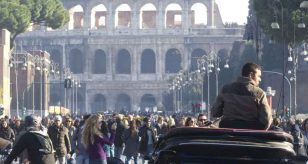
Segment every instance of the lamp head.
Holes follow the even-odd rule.
[[[302,3],[301,1],[300,8],[308,8],[308,1],[303,1]]]
[[[276,22],[272,22],[271,24],[271,28],[274,29],[280,29],[280,27],[278,23]]]

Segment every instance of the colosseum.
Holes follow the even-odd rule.
[[[71,109],[77,113],[104,111],[142,111],[147,109],[170,110],[165,108],[165,103],[171,103],[163,98],[169,91],[168,80],[181,70],[189,70],[197,68],[197,59],[205,55],[222,53],[227,56],[229,55],[234,41],[242,40],[244,30],[243,27],[226,27],[222,21],[219,9],[214,0],[92,0],[62,0],[64,6],[70,11],[70,21],[66,26],[60,29],[52,30],[43,25],[33,27],[27,32],[19,36],[16,41],[18,51],[42,50],[50,53],[50,58],[58,64],[61,76],[51,78],[49,106],[61,105]],[[68,74],[81,85],[79,87],[67,89],[62,85]]]

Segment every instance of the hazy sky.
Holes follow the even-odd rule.
[[[223,23],[228,22],[236,22],[239,24],[246,24],[247,20],[248,10],[248,1],[250,0],[216,0],[216,4],[217,3],[222,17]]]

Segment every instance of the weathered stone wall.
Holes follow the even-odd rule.
[[[10,47],[10,32],[4,29],[2,29],[0,33],[0,88],[1,88],[3,92],[0,96],[2,99],[0,103],[1,104],[3,104],[5,108],[5,114],[8,115],[9,115],[10,111],[10,100],[11,102],[10,93],[10,69],[9,65]]]
[[[28,50],[39,49],[48,51],[51,55],[51,60],[57,53],[64,68],[72,66],[70,56],[77,52],[81,53],[82,59],[81,64],[83,68],[82,73],[73,74],[73,77],[82,83],[82,88],[78,89],[78,108],[83,112],[91,112],[97,95],[103,95],[105,99],[105,106],[103,110],[120,110],[116,107],[122,104],[117,101],[118,96],[125,93],[129,98],[131,110],[136,111],[140,105],[143,96],[149,94],[153,96],[157,107],[162,107],[163,99],[163,94],[168,91],[168,80],[176,74],[165,72],[166,60],[166,53],[171,49],[177,49],[180,55],[182,69],[189,70],[194,49],[202,49],[207,55],[212,51],[217,52],[223,48],[229,53],[232,47],[233,42],[242,39],[243,33],[243,27],[231,29],[227,29],[223,26],[217,5],[213,3],[213,0],[201,0],[207,6],[208,16],[208,26],[195,28],[190,25],[188,20],[190,20],[189,11],[192,4],[201,1],[193,0],[189,1],[177,0],[146,0],[138,1],[128,0],[124,2],[132,7],[132,28],[114,28],[114,22],[113,17],[115,8],[120,4],[125,3],[121,0],[108,1],[106,0],[70,0],[64,1],[64,6],[69,9],[77,5],[83,6],[84,14],[84,26],[80,29],[69,29],[68,26],[62,29],[51,31],[45,31],[39,30],[25,33],[19,36],[16,41],[19,50]],[[181,4],[183,11],[183,27],[172,29],[164,28],[163,21],[163,12],[165,8],[170,2]],[[151,3],[155,5],[158,12],[157,23],[156,29],[139,29],[139,20],[138,16],[140,7],[147,3]],[[89,29],[91,10],[97,4],[105,4],[108,13],[106,29]],[[149,74],[142,74],[140,69],[141,61],[141,54],[146,49],[151,49],[155,54],[155,73]],[[120,49],[124,49],[129,52],[131,61],[131,74],[118,74],[116,71],[116,62]],[[103,50],[106,55],[106,73],[102,74],[94,74],[92,71],[94,60],[94,55],[97,50]],[[58,86],[51,88],[52,95],[58,95],[62,100],[61,104],[65,104],[64,88]],[[67,104],[72,106],[72,90],[66,90]],[[65,79],[62,73],[61,80]]]

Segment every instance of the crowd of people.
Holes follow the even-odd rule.
[[[142,116],[131,114],[126,115],[117,113],[107,115],[97,113],[93,114],[87,114],[81,118],[73,118],[69,116],[56,116],[46,117],[42,119],[36,116],[28,116],[23,120],[19,118],[9,119],[2,119],[0,129],[0,137],[14,143],[14,148],[4,163],[10,163],[15,159],[19,159],[20,163],[26,163],[30,161],[33,163],[57,163],[62,164],[69,163],[86,164],[107,163],[108,158],[114,157],[116,159],[125,159],[125,163],[133,163],[137,164],[139,160],[143,162],[150,158],[154,148],[155,143],[159,137],[164,135],[173,128],[180,127],[193,127],[218,128],[219,124],[208,120],[206,114],[201,113],[197,116],[173,115],[166,116],[162,115],[152,114]],[[268,130],[283,131],[289,133],[294,137],[294,147],[297,153],[306,156],[306,149],[308,133],[308,119],[300,120],[289,119],[288,121],[282,121],[278,118],[275,118]],[[50,138],[51,145],[53,152],[45,150],[42,152],[36,152],[40,149],[49,149],[43,148],[37,145],[38,140],[33,138],[32,134],[28,131],[34,131]],[[38,156],[37,153],[42,153],[42,156]]]
[[[55,162],[60,164],[69,163],[76,163],[80,164],[87,163],[107,163],[108,157],[114,157],[119,160],[125,156],[125,163],[132,161],[137,162],[139,158],[143,161],[149,159],[153,151],[154,145],[159,136],[166,134],[170,129],[183,126],[194,127],[214,127],[204,114],[200,114],[196,118],[193,116],[173,115],[167,116],[152,114],[153,115],[142,116],[131,114],[126,115],[115,113],[107,115],[97,113],[95,114],[87,114],[80,118],[73,118],[69,116],[62,116],[58,115],[54,116],[46,117],[42,119],[33,115],[28,116],[23,120],[18,117],[11,119],[6,117],[1,120],[0,133],[0,137],[14,143],[14,149],[8,157],[5,163],[11,163],[14,159],[19,158],[20,163],[25,163],[29,161],[38,161],[37,156],[33,155],[35,152],[21,153],[25,150],[29,151],[35,148],[28,148],[34,146],[33,141],[29,141],[29,145],[23,141],[28,140],[29,135],[25,138],[24,134],[30,131],[37,131],[49,137],[52,146]],[[46,159],[50,164],[50,159],[44,158],[42,162]]]
[[[307,156],[306,148],[308,144],[308,118],[304,120],[285,119],[273,118],[271,109],[267,101],[265,93],[259,86],[261,79],[261,67],[254,63],[246,63],[242,69],[242,74],[237,81],[224,86],[221,92],[218,96],[211,110],[213,116],[220,119],[213,121],[208,120],[207,115],[202,113],[196,116],[188,113],[187,115],[175,114],[170,115],[164,114],[153,114],[147,113],[143,115],[114,113],[112,114],[88,114],[79,119],[60,115],[48,117],[41,119],[33,115],[25,117],[24,124],[20,118],[16,118],[11,120],[7,118],[1,119],[0,133],[0,137],[14,144],[13,150],[8,156],[4,163],[9,164],[19,156],[20,163],[28,163],[26,162],[45,164],[55,163],[62,164],[68,163],[87,164],[107,164],[107,161],[113,159],[121,159],[124,155],[126,164],[133,162],[137,164],[141,159],[142,163],[150,159],[154,149],[155,144],[159,137],[163,136],[172,129],[178,127],[182,127],[227,128],[282,131],[292,135],[294,139],[294,149],[297,154],[301,156]]]

